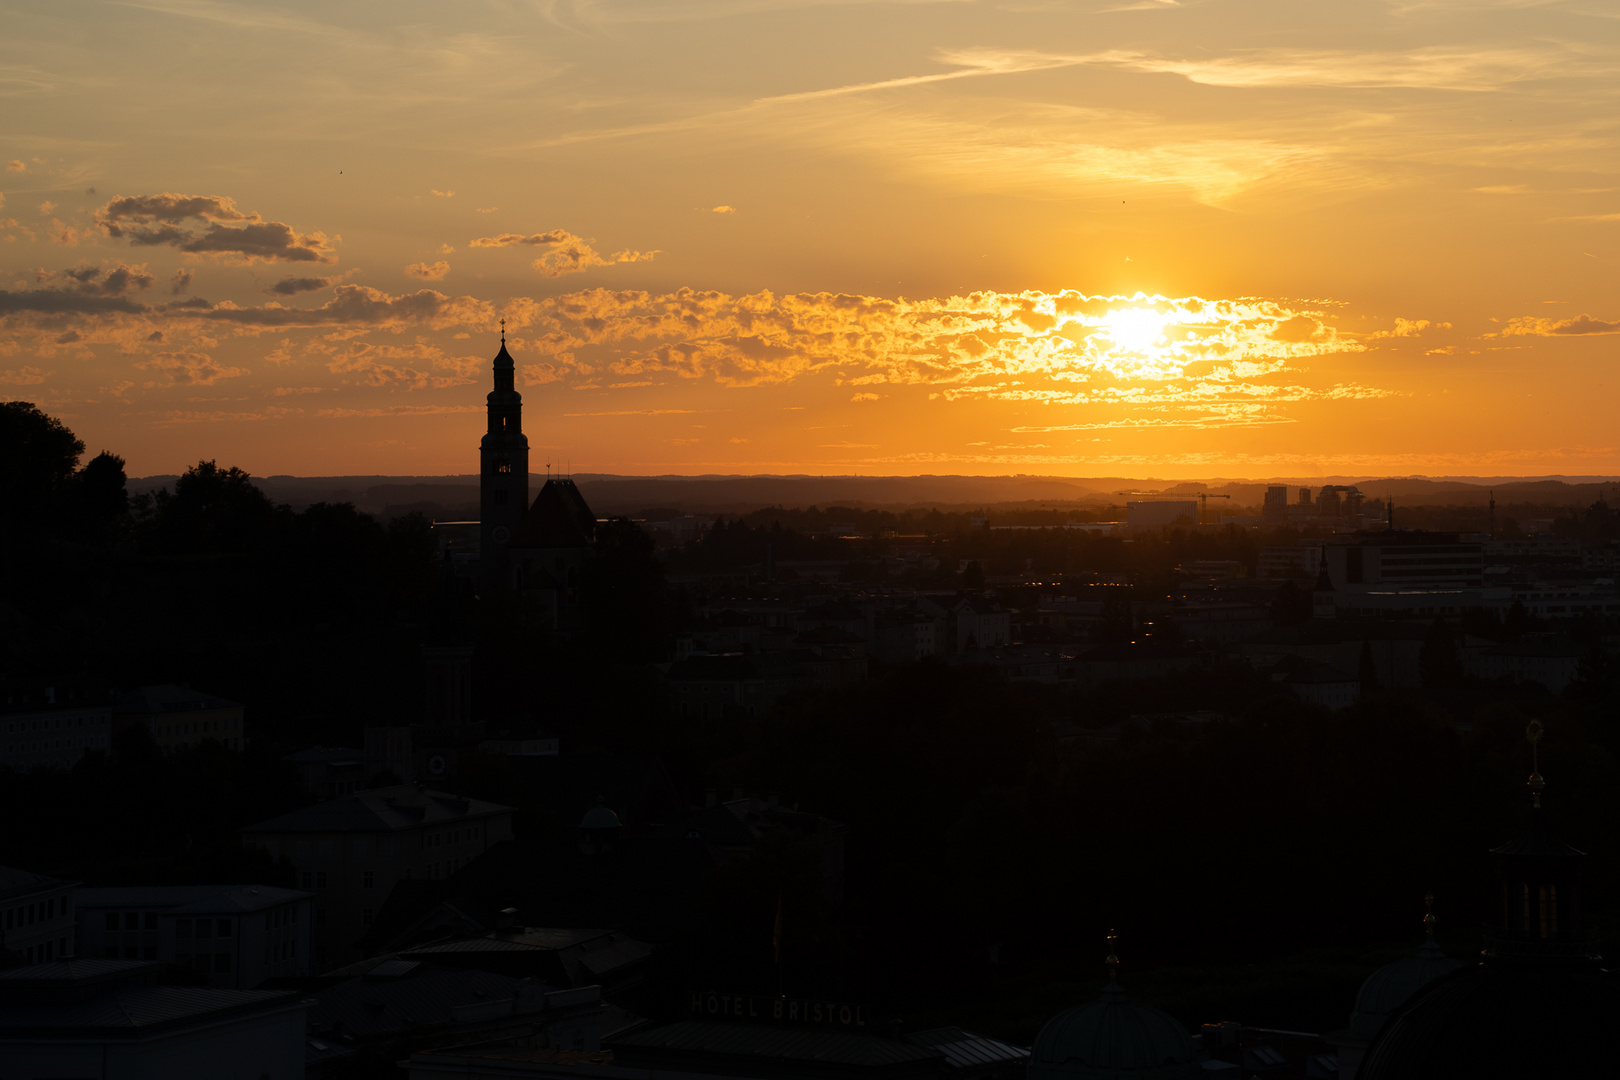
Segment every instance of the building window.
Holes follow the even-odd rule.
[[[175,925],[176,926],[175,937],[182,939],[189,939],[192,935],[192,920],[188,919],[178,919]]]
[[[233,924],[231,920],[227,919],[221,919],[217,921],[217,927],[216,932],[218,937],[224,938],[232,936]]]
[[[324,840],[318,842],[318,848],[319,858],[324,860],[333,858],[333,842],[328,840]]]
[[[327,887],[327,871],[318,871],[316,874],[316,887],[322,889]]]
[[[118,947],[106,947],[104,950],[104,957],[114,959],[118,958],[119,952]]]
[[[146,946],[143,950],[143,959],[150,961],[154,961],[158,958],[157,953],[158,951],[156,946]]]
[[[144,919],[144,929],[148,931],[154,931],[158,929],[158,914],[155,912],[146,912]]]
[[[366,870],[362,872],[362,887],[368,889],[373,888],[375,883],[375,875],[373,870]]]
[[[370,908],[363,908],[361,915],[361,921],[363,926],[371,926],[374,918],[374,909]]]
[[[300,861],[307,860],[310,856],[310,843],[307,841],[297,841],[294,846],[295,848],[295,858]]]
[[[494,493],[494,502],[498,505],[504,505],[507,501],[507,491],[504,489],[496,489]]]
[[[352,842],[352,852],[355,858],[362,858],[366,857],[367,851],[367,842],[365,838],[355,838]]]
[[[124,929],[127,931],[135,931],[139,929],[140,925],[140,913],[136,912],[126,912],[124,918]]]
[[[314,876],[312,871],[303,871],[300,876],[301,887],[306,890],[314,888]]]
[[[105,930],[108,932],[116,932],[119,928],[119,915],[115,912],[108,912],[105,916]],[[10,925],[10,920],[8,916],[8,929]]]

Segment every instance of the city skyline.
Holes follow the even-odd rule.
[[[468,473],[504,317],[535,464],[596,473],[1032,473],[1069,476],[1592,475],[1620,472],[1620,450],[1604,421],[1620,312],[1614,301],[1614,18],[1584,4],[1387,4],[1356,11],[1220,3],[550,4],[465,8],[272,5],[165,0],[74,9],[8,3],[0,68],[9,121],[0,128],[0,393],[63,417],[89,445],[125,455],[131,475],[175,473],[206,457],[267,475]]]

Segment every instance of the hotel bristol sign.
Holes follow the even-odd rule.
[[[695,990],[690,993],[691,1014],[696,1018],[723,1020],[739,1020],[809,1027],[864,1031],[867,1025],[867,1006],[846,1002],[749,995]]]

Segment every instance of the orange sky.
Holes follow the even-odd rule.
[[[0,397],[34,401],[141,474],[177,471],[205,456],[263,475],[473,472],[498,318],[507,318],[537,470],[549,459],[580,472],[1054,473],[1075,475],[1620,474],[1615,394],[1620,19],[1607,3],[1522,0],[1345,4],[1174,0],[853,3],[695,0],[358,4],[136,0],[110,4],[0,3]]]

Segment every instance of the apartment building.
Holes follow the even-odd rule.
[[[78,951],[81,957],[151,961],[188,968],[207,977],[211,985],[226,989],[251,989],[269,978],[309,975],[312,961],[311,935],[313,918],[311,893],[261,885],[201,886],[132,886],[79,889],[77,933]]]
[[[137,726],[146,729],[160,748],[170,750],[194,746],[205,740],[214,740],[230,750],[243,749],[243,706],[239,703],[194,690],[187,686],[167,684],[143,687],[120,696],[113,710],[115,731]]]
[[[23,771],[36,768],[69,769],[90,749],[106,751],[110,744],[112,709],[111,696],[99,690],[67,685],[54,686],[6,686],[0,699],[0,766]]]
[[[359,792],[242,829],[244,843],[262,848],[274,859],[288,859],[296,871],[300,888],[314,895],[313,943],[315,968],[319,972],[360,958],[355,943],[365,934],[397,880],[444,878],[495,844],[511,838],[514,808],[406,785]]]
[[[75,883],[55,879],[30,871],[0,866],[0,952],[19,954],[27,964],[36,964],[73,957]]]

